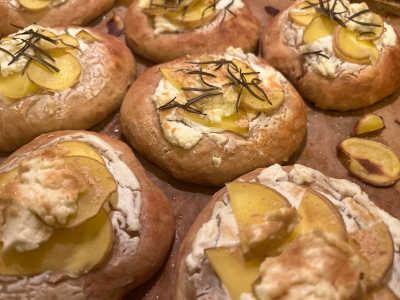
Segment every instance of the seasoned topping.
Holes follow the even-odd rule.
[[[13,101],[41,92],[52,91],[61,91],[73,86],[79,81],[81,73],[81,66],[79,61],[76,57],[80,50],[80,39],[84,43],[88,43],[87,37],[91,35],[83,30],[75,36],[66,33],[56,34],[54,30],[44,28],[37,25],[32,25],[24,29],[19,27],[20,31],[4,38],[0,40],[0,97],[6,100]],[[96,39],[92,37],[92,41]]]
[[[361,290],[359,258],[347,244],[327,234],[316,231],[296,238],[282,255],[266,259],[260,268],[261,278],[254,286],[254,292],[258,299],[262,300],[267,299],[319,299],[323,300],[332,299],[352,299],[359,295]]]
[[[236,15],[234,11],[244,6],[243,2],[240,0],[141,0],[139,3],[139,7],[143,9],[143,11],[154,19],[154,33],[159,34],[165,32],[179,32],[204,26],[212,22],[221,12],[222,14],[221,23],[229,16],[235,17]]]
[[[249,246],[253,248],[257,246],[261,243],[267,241],[273,242],[275,240],[285,238],[289,236],[292,231],[294,227],[298,222],[298,217],[297,212],[295,208],[291,207],[292,208],[282,208],[274,211],[266,215],[263,222],[258,224],[252,224],[244,230],[247,237]]]
[[[159,112],[161,125],[168,140],[174,144],[184,144],[191,148],[199,141],[202,135],[195,134],[199,137],[189,143],[175,141],[170,134],[176,132],[182,136],[189,132],[198,132],[197,127],[208,127],[216,131],[228,130],[244,136],[248,134],[250,121],[254,119],[259,113],[271,114],[281,106],[284,100],[284,94],[280,75],[269,66],[257,65],[252,57],[246,55],[240,50],[240,57],[227,55],[223,56],[202,57],[194,61],[187,61],[176,66],[163,68],[159,71],[164,75],[153,97]],[[193,128],[185,129],[181,126],[188,126]],[[232,48],[227,52],[235,50]]]
[[[346,0],[341,1],[337,0],[313,0],[299,3],[295,8],[289,11],[288,17],[292,25],[287,28],[295,31],[295,35],[304,34],[301,42],[294,42],[306,59],[306,65],[311,67],[323,76],[334,78],[341,72],[357,72],[363,67],[359,65],[369,65],[377,62],[382,48],[386,46],[395,46],[397,38],[392,27],[384,22],[382,17],[371,11],[366,3],[350,3]],[[294,39],[291,35],[286,39]]]

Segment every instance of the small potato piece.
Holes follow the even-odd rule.
[[[15,100],[29,96],[37,92],[41,89],[29,79],[26,73],[23,75],[20,73],[15,73],[3,78],[0,74],[0,95],[1,95],[10,99]]]
[[[183,86],[182,81],[183,78],[178,78],[179,73],[174,70],[175,69],[165,68],[160,68],[160,72],[162,73],[164,79],[166,80],[177,89],[181,90]],[[180,79],[182,80],[179,80]]]
[[[194,5],[193,5],[187,9],[186,13],[180,12],[165,13],[166,15],[172,22],[185,27],[189,28],[193,28],[197,27],[202,26],[210,22],[216,15],[216,11],[213,9],[209,9],[210,5],[212,5],[212,1],[206,0],[200,0]]]
[[[361,40],[357,39],[357,33],[342,27],[338,26],[335,31],[334,35],[333,44],[333,48],[338,57],[353,62],[365,64],[371,64],[376,62],[379,58],[379,52],[376,46],[372,41],[366,40]]]
[[[74,156],[82,156],[90,158],[99,162],[104,165],[105,165],[105,163],[103,159],[93,147],[85,143],[77,141],[68,141],[58,144],[63,147],[67,150],[67,154],[66,155],[67,157]]]
[[[240,182],[233,182],[226,185],[228,192],[230,201],[235,218],[239,228],[239,235],[241,247],[242,250],[246,256],[265,257],[269,250],[264,245],[250,250],[247,234],[246,235],[247,230],[251,225],[263,223],[265,215],[281,208],[290,207],[288,200],[283,196],[274,190],[259,184],[246,183]]]
[[[384,27],[384,23],[383,18],[379,15],[375,13],[372,13],[373,15],[372,23],[375,24],[380,25],[380,27],[373,27],[371,26],[368,30],[368,32],[362,33],[358,33],[357,39],[362,40],[375,40],[381,37],[385,30]]]
[[[78,276],[89,271],[104,262],[112,248],[114,238],[113,227],[106,212],[102,209],[97,216],[79,226],[72,228],[55,230],[52,236],[49,240],[33,251],[21,252],[13,250],[0,254],[0,275],[21,276],[32,275],[49,271],[65,272],[73,276]]]
[[[306,44],[311,44],[315,41],[326,36],[332,35],[336,26],[336,24],[327,17],[323,16],[316,16],[306,28],[303,34],[303,42]]]
[[[254,111],[259,112],[269,113],[274,111],[282,105],[284,99],[284,95],[283,91],[278,89],[274,89],[266,93],[268,100],[262,100],[258,99],[246,91],[246,92],[242,99],[241,104],[246,110],[250,110]]]
[[[47,68],[41,64],[35,61],[30,64],[27,69],[27,74],[30,80],[39,86],[43,88],[56,91],[60,91],[64,89],[68,88],[74,85],[79,79],[81,71],[81,66],[78,60],[71,54],[65,51],[56,49],[49,52],[49,53],[55,60],[55,62],[47,61],[59,69],[59,72],[54,71]]]
[[[48,7],[51,2],[51,0],[18,0],[19,4],[25,8],[31,10],[39,10]]]
[[[361,118],[356,124],[354,129],[354,133],[355,135],[359,135],[376,131],[381,129],[385,127],[384,123],[383,118],[375,114],[371,113],[370,113]]]
[[[89,183],[89,189],[78,197],[78,212],[71,218],[69,220],[66,227],[70,228],[81,224],[97,215],[111,194],[117,190],[117,186],[112,176],[104,165],[93,159],[82,156],[72,156],[64,158],[68,167],[70,168],[84,169],[88,172],[92,179]]]
[[[400,163],[398,158],[394,152],[387,146],[378,142],[368,140],[359,138],[350,138],[341,142],[338,147],[339,154],[340,154],[347,169],[355,176],[366,182],[376,186],[389,186],[395,183],[400,177]]]
[[[320,15],[321,14],[317,13],[314,7],[310,7],[310,4],[306,2],[303,2],[296,6],[297,11],[291,10],[288,14],[290,20],[294,23],[299,26],[304,26],[302,27],[308,26],[315,17]]]
[[[205,250],[205,253],[209,260],[212,267],[227,289],[232,300],[240,300],[240,295],[243,293],[252,293],[252,284],[255,282],[259,275],[259,267],[262,263],[262,259],[245,260],[245,259],[239,248],[225,248],[221,247],[219,248],[210,248]]]
[[[81,30],[76,36],[76,38],[82,40],[87,43],[92,43],[98,40],[99,39],[92,34],[91,34],[85,30]]]

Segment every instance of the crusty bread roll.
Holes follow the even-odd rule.
[[[0,36],[9,34],[18,30],[16,27],[12,26],[12,24],[24,27],[32,24],[36,24],[53,27],[57,26],[80,25],[85,25],[102,14],[111,9],[115,1],[116,0],[68,0],[63,3],[52,5],[46,8],[38,10],[30,10],[22,7],[17,0],[4,0],[0,2],[0,15],[2,15],[0,22]]]
[[[114,236],[112,249],[104,261],[94,268],[78,276],[72,277],[65,273],[61,272],[50,271],[30,276],[0,276],[1,287],[0,292],[0,299],[22,299],[26,298],[38,300],[47,299],[69,300],[82,299],[120,299],[127,292],[148,280],[161,266],[166,257],[174,235],[174,220],[171,208],[166,197],[147,177],[144,170],[128,146],[120,141],[98,133],[83,131],[59,131],[42,135],[13,153],[0,167],[0,172],[4,173],[18,166],[19,163],[58,143],[74,141],[84,143],[94,148],[102,158],[117,184],[118,200],[118,205],[110,210],[108,214],[113,226]]]
[[[231,48],[223,54],[208,54],[201,56],[192,56],[184,58],[150,68],[134,82],[125,98],[121,110],[121,125],[123,134],[134,148],[150,160],[169,172],[176,178],[189,182],[210,185],[221,185],[234,178],[257,167],[269,165],[278,162],[287,161],[290,157],[300,146],[306,131],[306,113],[305,106],[301,98],[289,82],[278,72],[271,67],[263,60],[251,54],[244,54],[241,50]],[[246,62],[263,74],[262,84],[266,86],[266,93],[272,93],[271,85],[277,84],[282,87],[282,102],[271,111],[246,116],[251,121],[244,120],[249,124],[248,135],[244,136],[230,130],[219,130],[212,127],[202,127],[202,133],[196,129],[198,123],[192,123],[187,119],[168,122],[170,117],[164,115],[170,112],[180,114],[182,110],[170,110],[160,111],[154,100],[156,96],[172,92],[171,96],[166,96],[165,101],[171,100],[174,92],[170,89],[160,70],[169,68],[173,77],[177,69],[193,66],[192,62],[221,59],[230,59]],[[223,98],[215,100],[227,103],[230,95],[227,91]],[[200,79],[189,77],[193,85],[200,83]],[[232,100],[237,101],[237,89]],[[227,65],[219,68],[220,71],[224,69]],[[231,116],[235,117],[237,113],[233,112]],[[187,129],[192,132],[186,134]],[[209,111],[212,116],[214,111]],[[236,124],[241,124],[239,119]],[[213,72],[211,66],[209,71]]]
[[[233,182],[242,183],[260,184],[270,188],[284,196],[292,206],[298,208],[306,191],[310,191],[322,197],[332,205],[340,215],[348,235],[348,241],[352,240],[351,246],[358,250],[350,251],[351,255],[358,253],[362,255],[363,264],[369,255],[374,255],[372,270],[381,264],[383,255],[394,264],[382,274],[383,278],[375,277],[366,272],[358,279],[343,271],[348,265],[337,268],[334,264],[323,273],[316,277],[306,270],[295,273],[289,268],[282,268],[276,265],[270,270],[277,282],[284,280],[279,289],[274,291],[275,282],[264,286],[266,291],[272,292],[271,299],[289,298],[293,299],[300,295],[312,295],[320,299],[328,299],[330,289],[325,280],[323,289],[317,292],[320,283],[317,279],[325,276],[333,278],[338,294],[352,286],[354,280],[361,280],[353,291],[357,299],[371,299],[394,300],[400,296],[399,279],[396,275],[400,267],[396,262],[399,258],[398,248],[400,243],[398,236],[400,221],[376,206],[360,188],[359,186],[346,180],[331,178],[316,170],[300,165],[282,167],[277,164],[265,169],[258,169],[238,178]],[[182,242],[177,260],[176,277],[173,296],[174,300],[187,300],[198,299],[200,295],[206,299],[231,299],[226,286],[221,281],[212,266],[205,252],[206,249],[218,247],[225,248],[240,248],[238,226],[230,204],[230,199],[227,188],[225,187],[216,193],[194,222]],[[388,240],[387,247],[393,247],[391,251],[381,248],[383,243],[376,238],[387,230],[391,233],[394,245]],[[295,254],[285,262],[298,269],[303,258],[300,255],[301,248],[297,248]],[[267,257],[264,262],[274,263],[281,257],[280,252]],[[328,240],[346,252],[345,245],[332,239],[332,235],[327,234]],[[375,226],[385,229],[380,234],[368,231]],[[240,299],[257,299],[247,293],[242,293]],[[320,214],[315,211],[312,218],[317,225]],[[317,248],[312,250],[310,245],[310,257],[318,255]],[[325,262],[321,261],[310,268],[323,266]],[[307,272],[313,284],[307,285]],[[307,239],[308,233],[295,238]],[[341,272],[347,281],[336,276]],[[328,224],[327,220],[321,219],[319,224]],[[260,276],[253,284],[258,285],[261,281]],[[250,205],[252,199],[242,199]],[[363,251],[356,247],[360,241]],[[321,232],[317,230],[314,235],[321,236]],[[358,266],[362,266],[361,261],[356,259]],[[254,265],[254,260],[250,261],[249,266]],[[244,283],[249,279],[242,277]],[[296,282],[291,286],[287,282]],[[345,297],[341,299],[354,299]]]
[[[80,66],[80,74],[75,83],[68,88],[54,91],[43,88],[30,95],[17,99],[9,100],[0,94],[0,119],[2,124],[0,134],[0,152],[8,152],[14,150],[42,133],[65,129],[86,129],[91,127],[103,120],[112,113],[118,109],[129,85],[133,80],[136,73],[136,66],[135,61],[129,49],[120,41],[116,38],[91,28],[69,27],[52,29],[40,27],[28,27],[31,28],[40,28],[58,35],[67,34],[76,39],[79,43],[78,49],[73,48],[73,55],[77,59]],[[86,33],[81,37],[77,38],[81,32]],[[2,51],[3,57],[9,59]],[[3,62],[7,66],[7,61]]]
[[[306,99],[323,109],[329,109],[341,111],[353,110],[371,105],[394,93],[400,86],[400,38],[385,24],[384,34],[394,34],[396,40],[393,45],[386,46],[384,42],[382,47],[379,51],[379,59],[371,64],[365,65],[344,61],[336,56],[335,51],[331,53],[326,52],[326,45],[310,50],[303,50],[302,33],[305,27],[294,25],[288,15],[290,11],[296,8],[302,1],[298,1],[282,12],[265,28],[262,37],[263,55],[266,60],[288,77],[302,95]],[[326,66],[325,71],[328,67],[336,68],[335,75],[323,75],[309,64],[306,60],[312,56],[305,56],[301,52],[311,52],[315,50],[327,55],[330,61],[337,61],[339,66]],[[319,55],[313,55],[318,63],[327,59]]]
[[[215,18],[209,24],[193,29],[187,29],[182,32],[164,32],[156,34],[154,30],[154,22],[139,6],[140,0],[135,0],[129,8],[125,20],[125,33],[129,47],[136,53],[154,62],[164,62],[172,60],[188,54],[201,53],[206,53],[223,51],[230,46],[242,48],[246,52],[255,52],[259,34],[259,23],[250,10],[245,0],[241,0],[244,6],[237,9],[233,9],[234,16],[221,10]],[[227,5],[231,1],[225,1]]]

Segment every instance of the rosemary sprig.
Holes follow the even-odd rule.
[[[195,108],[192,107],[192,105],[201,100],[205,98],[217,96],[223,94],[222,92],[219,92],[215,93],[207,93],[200,95],[188,100],[186,104],[181,104],[176,101],[176,97],[175,97],[167,103],[159,107],[158,106],[158,110],[166,110],[177,107],[185,110],[189,112],[198,114],[205,115],[205,114]]]
[[[317,50],[319,51],[315,51],[305,52],[301,54],[304,55],[314,55],[321,56],[327,59],[331,58],[330,57],[323,53],[322,50]]]

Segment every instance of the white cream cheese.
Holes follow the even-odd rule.
[[[400,221],[376,206],[361,189],[358,185],[343,179],[330,178],[313,169],[296,164],[290,172],[286,172],[281,166],[277,165],[270,166],[262,171],[254,181],[274,189],[285,196],[292,206],[298,208],[308,185],[330,200],[336,207],[343,218],[347,232],[352,233],[359,229],[367,228],[378,222],[383,220],[388,227],[393,239],[395,252],[393,265],[390,275],[389,286],[398,297],[400,294]],[[185,262],[189,274],[193,280],[196,290],[204,290],[196,276],[204,266],[208,264],[204,252],[206,248],[239,245],[238,233],[231,238],[232,232],[237,232],[237,224],[235,219],[226,194],[223,202],[217,202],[210,220],[202,225],[195,237],[195,241],[192,245],[192,251],[187,257]],[[231,219],[233,229],[230,235],[221,234],[218,220]],[[231,299],[224,288],[216,287],[219,293],[224,293],[224,299]],[[249,294],[242,294],[240,300],[254,300],[253,296]],[[361,215],[360,211],[369,212]],[[365,218],[366,214],[371,217]],[[209,276],[216,276],[214,273]]]
[[[286,44],[297,49],[301,53],[313,52],[321,50],[328,58],[318,55],[304,55],[305,67],[316,72],[325,77],[331,78],[335,78],[340,74],[346,73],[355,74],[369,66],[360,64],[344,61],[337,57],[332,47],[333,39],[332,35],[321,38],[310,44],[303,44],[303,35],[306,27],[299,26],[291,22],[287,11],[283,16],[282,22],[284,23],[283,30],[284,34],[283,39]],[[395,31],[391,25],[384,23],[384,31],[382,35],[379,39],[373,41],[380,53],[384,47],[392,47],[396,45],[397,37]],[[368,8],[367,4],[363,3],[348,3],[348,1],[344,1],[349,10],[346,14],[347,17],[357,13]],[[349,29],[354,30],[368,31],[370,27],[350,21],[346,21],[346,25]],[[362,14],[354,19],[361,22],[372,22],[372,14]],[[295,8],[290,11],[300,11]],[[337,8],[337,10],[343,11],[343,8]]]
[[[176,108],[173,108],[161,121],[161,125],[165,138],[172,144],[188,149],[192,148],[200,141],[203,136],[208,136],[220,146],[229,142],[226,136],[223,135],[223,129],[204,126],[187,118],[184,117],[176,112]],[[283,86],[287,83],[286,79],[280,73],[270,66],[258,65],[256,57],[252,54],[245,54],[241,49],[237,48],[229,47],[223,57],[215,56],[214,59],[238,60],[243,62],[250,66],[255,72],[259,72],[259,77],[262,81],[262,85],[267,87],[272,82],[278,82]],[[157,108],[173,99],[182,104],[186,102],[184,94],[165,79],[162,77],[152,97],[153,101]],[[204,111],[213,122],[217,122],[221,121],[222,117],[231,115],[236,107],[231,103],[225,103],[223,98],[208,102],[204,108]],[[262,119],[266,115],[261,113],[249,121],[249,131],[253,129],[261,126],[257,120]]]

